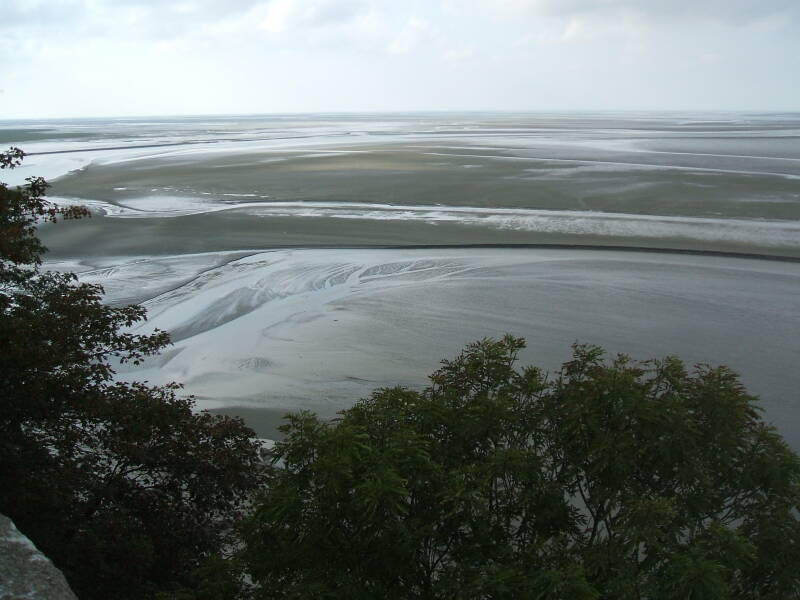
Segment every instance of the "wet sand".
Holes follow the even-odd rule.
[[[793,366],[800,351],[800,267],[799,263],[725,257],[603,250],[503,249],[466,249],[429,249],[285,250],[259,253],[208,269],[209,263],[223,258],[198,256],[198,275],[186,283],[143,302],[151,317],[148,326],[172,331],[175,347],[142,369],[129,370],[123,377],[161,383],[177,379],[199,398],[200,406],[249,415],[262,434],[274,433],[275,420],[283,412],[304,408],[329,417],[377,387],[398,385],[422,386],[441,358],[453,357],[467,342],[510,332],[527,338],[530,346],[521,359],[552,370],[568,359],[572,342],[593,343],[643,359],[675,354],[689,363],[726,364],[740,372],[748,388],[763,398],[766,413],[795,447],[800,447],[800,376]],[[105,282],[120,293],[138,271],[159,277],[144,257],[111,273],[84,275],[85,280]],[[266,411],[253,419],[254,409]],[[167,257],[152,259],[167,264]]]
[[[284,411],[307,408],[329,417],[380,385],[422,386],[441,358],[454,356],[468,341],[509,332],[529,338],[523,360],[554,370],[568,357],[571,342],[589,342],[642,359],[677,354],[687,362],[728,363],[763,400],[767,418],[800,450],[800,375],[795,367],[800,345],[800,115],[629,114],[297,115],[0,124],[0,139],[33,153],[12,177],[41,174],[53,178],[52,196],[92,207],[94,218],[41,227],[51,267],[79,271],[83,280],[104,284],[109,303],[145,302],[155,325],[171,331],[177,344],[144,369],[123,373],[120,377],[183,381],[204,407],[243,415],[263,435],[272,437]]]

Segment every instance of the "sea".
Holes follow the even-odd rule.
[[[512,333],[528,340],[520,364],[536,364],[556,374],[575,344],[593,344],[643,360],[675,355],[692,365],[725,364],[737,371],[750,391],[760,397],[764,413],[796,450],[800,446],[800,189],[800,113],[466,113],[253,115],[23,121],[0,121],[0,145],[21,147],[27,155],[22,168],[0,173],[6,184],[21,184],[29,176],[45,176],[53,202],[88,206],[92,218],[39,226],[48,249],[46,268],[77,272],[81,280],[102,285],[109,304],[140,303],[150,316],[136,331],[169,330],[174,345],[139,368],[119,367],[119,380],[179,381],[201,409],[240,415],[264,437],[276,438],[285,413],[307,408],[329,418],[379,387],[423,387],[442,359],[453,358],[468,342]]]

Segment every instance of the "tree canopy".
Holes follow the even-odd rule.
[[[139,383],[114,382],[114,365],[122,361],[136,362],[161,350],[170,340],[164,331],[141,336],[130,332],[129,327],[145,319],[145,310],[140,306],[112,307],[102,304],[102,287],[78,283],[75,275],[41,270],[44,248],[35,234],[40,221],[89,216],[85,208],[57,208],[43,197],[47,183],[32,177],[25,186],[13,189],[0,183],[0,444],[0,508],[64,572],[80,599],[140,599],[154,597],[156,593],[194,585],[192,573],[217,559],[229,543],[232,523],[245,505],[249,493],[258,485],[261,465],[253,432],[237,419],[194,412],[192,399],[179,397],[177,385],[157,387]],[[0,168],[14,168],[24,155],[14,148],[0,155]]]
[[[242,582],[230,565],[243,564],[258,598],[437,599],[783,599],[800,597],[800,460],[761,417],[758,402],[727,367],[686,366],[677,358],[640,362],[591,346],[575,345],[572,359],[554,374],[516,364],[524,340],[512,337],[474,343],[434,373],[427,389],[380,389],[328,422],[306,412],[290,415],[266,469],[260,462],[253,433],[237,419],[194,412],[192,399],[180,397],[178,387],[115,382],[115,363],[136,362],[160,351],[170,341],[163,331],[141,336],[130,329],[146,317],[142,306],[105,306],[101,287],[79,283],[74,275],[41,270],[43,251],[35,229],[42,220],[88,217],[84,208],[59,209],[43,198],[47,183],[35,177],[18,190],[0,184],[0,507],[62,569],[80,598],[219,600],[243,596]],[[0,169],[18,166],[24,153],[15,149],[0,154]]]
[[[553,377],[534,367],[518,369],[514,363],[524,340],[510,337],[471,344],[456,360],[444,362],[425,390],[383,389],[345,411],[333,424],[306,412],[289,417],[285,439],[275,447],[269,479],[244,530],[244,559],[264,598],[472,598],[655,599],[792,598],[800,596],[800,521],[800,462],[774,429],[761,421],[756,399],[745,392],[736,375],[725,367],[698,366],[690,373],[677,358],[639,363],[623,355],[608,359],[598,347],[575,345],[573,358]]]

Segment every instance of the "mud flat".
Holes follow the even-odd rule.
[[[329,416],[378,386],[424,385],[426,375],[470,341],[509,332],[529,338],[525,360],[553,369],[569,357],[569,344],[579,340],[645,358],[674,354],[692,362],[724,363],[741,372],[746,385],[763,398],[767,415],[800,450],[800,377],[795,365],[800,352],[800,114],[585,113],[455,114],[285,115],[0,123],[0,141],[31,153],[20,170],[3,173],[19,181],[32,174],[53,179],[52,198],[91,207],[93,218],[41,227],[50,268],[80,271],[82,279],[104,284],[109,303],[145,302],[155,326],[171,331],[176,345],[146,367],[121,377],[183,381],[204,407],[243,414],[267,436],[283,412],[305,407]]]
[[[151,314],[146,329],[157,327],[171,332],[175,346],[142,368],[120,374],[125,378],[184,382],[187,391],[197,395],[201,407],[243,413],[268,436],[281,413],[306,408],[329,417],[377,387],[398,385],[421,386],[440,359],[453,356],[467,342],[510,332],[527,338],[529,346],[521,358],[553,370],[568,358],[572,342],[592,343],[642,359],[677,354],[688,363],[726,364],[740,372],[749,390],[762,397],[767,418],[776,424],[794,447],[800,447],[800,375],[795,367],[800,350],[800,262],[606,249],[323,249],[269,251],[248,255],[195,255],[195,277],[187,256],[122,259],[114,270],[88,270],[82,279],[103,283],[122,299],[149,292],[160,292],[143,302]],[[185,283],[171,287],[177,267],[169,266],[172,259],[180,267]]]

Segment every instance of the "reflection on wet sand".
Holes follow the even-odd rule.
[[[724,363],[740,371],[749,387],[764,398],[768,419],[776,421],[789,440],[800,445],[797,391],[800,381],[793,363],[800,349],[800,263],[714,256],[604,250],[474,249],[432,249],[288,250],[257,253],[243,258],[197,255],[197,274],[185,284],[145,300],[151,326],[169,330],[177,343],[171,352],[123,376],[159,382],[181,380],[205,407],[246,406],[277,412],[307,407],[328,417],[378,386],[420,385],[443,357],[452,356],[468,341],[509,332],[528,337],[530,347],[524,358],[554,370],[568,355],[571,342],[595,343],[642,358],[676,354],[690,362]],[[125,295],[125,281],[138,288],[142,278],[155,280],[148,289],[157,291],[159,278],[169,281],[175,276],[171,261],[182,262],[186,257],[132,260],[112,273],[86,272],[84,280],[109,282],[118,294]]]
[[[440,360],[477,338],[511,332],[529,338],[527,359],[551,369],[567,358],[572,341],[597,343],[644,358],[676,353],[687,361],[725,362],[739,371],[791,443],[800,449],[799,380],[794,363],[800,338],[800,114],[467,114],[295,115],[0,123],[0,142],[22,146],[31,155],[13,176],[43,175],[54,180],[53,197],[90,206],[94,218],[40,227],[52,267],[79,271],[83,280],[104,284],[109,303],[146,302],[154,325],[171,331],[176,346],[144,368],[120,376],[183,381],[205,406],[248,413],[251,422],[272,436],[276,416],[285,410],[307,407],[329,416],[379,385],[419,385]]]

